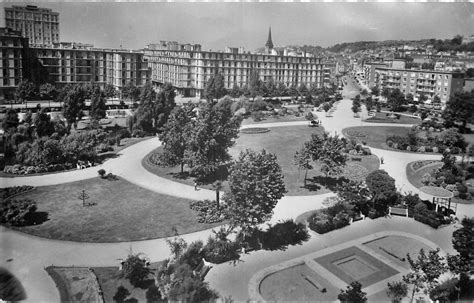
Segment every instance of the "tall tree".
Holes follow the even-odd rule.
[[[194,109],[194,105],[190,104],[187,104],[183,106],[176,108],[171,114],[167,122],[159,133],[159,138],[163,143],[163,151],[160,157],[160,162],[166,166],[172,166],[181,165],[181,173],[183,173],[186,158],[185,157],[185,153],[188,147],[188,139],[192,130],[195,117]]]
[[[457,251],[460,257],[460,261],[467,267],[469,272],[472,273],[474,272],[474,218],[472,217],[470,218],[466,217],[461,221],[462,227],[454,231],[453,234],[452,241],[454,249]]]
[[[447,267],[445,263],[445,258],[439,255],[439,249],[429,251],[427,256],[422,248],[420,251],[416,260],[412,259],[408,253],[407,258],[410,265],[411,272],[403,276],[403,281],[412,286],[412,291],[411,300],[413,300],[415,293],[422,290],[428,295],[438,284],[437,279],[444,273],[447,271]]]
[[[311,163],[311,155],[309,151],[303,145],[303,147],[300,151],[296,151],[295,155],[294,156],[294,162],[298,167],[298,169],[303,169],[305,170],[304,179],[304,187],[306,187],[307,175],[309,170],[313,169],[313,167]]]
[[[141,254],[130,254],[124,261],[122,268],[122,276],[129,279],[130,283],[135,287],[140,286],[143,281],[147,278],[150,272],[148,268],[146,268]]]
[[[114,85],[108,83],[104,85],[103,94],[105,98],[111,98],[115,97],[117,92]]]
[[[379,96],[380,92],[380,88],[377,86],[375,86],[371,88],[371,94],[375,97]]]
[[[265,90],[265,95],[269,97],[273,97],[278,96],[277,91],[277,87],[275,82],[273,79],[273,77],[272,77],[267,81],[266,81],[264,86]]]
[[[92,91],[90,95],[91,102],[90,107],[90,116],[92,121],[97,122],[106,117],[106,110],[105,95],[98,85],[95,85],[92,89]]]
[[[37,113],[34,119],[34,123],[37,136],[40,137],[45,136],[49,136],[54,133],[55,129],[54,128],[54,124],[51,120],[51,118],[47,113],[46,108],[44,108],[39,112]]]
[[[8,109],[2,121],[2,129],[7,132],[14,133],[19,124],[19,121],[18,114],[15,109]]]
[[[227,92],[225,88],[224,78],[221,73],[217,73],[213,75],[212,75],[206,83],[204,93],[208,101],[212,101],[216,99],[219,99],[225,96]]]
[[[159,129],[166,123],[172,110],[176,107],[175,98],[175,90],[173,86],[169,83],[165,83],[161,88],[157,96],[154,109],[155,114],[154,117],[155,128]]]
[[[397,88],[392,91],[388,97],[388,101],[387,99],[388,104],[391,108],[391,110],[396,112],[402,110],[402,106],[407,104],[404,94]]]
[[[199,109],[199,114],[196,120],[193,124],[193,129],[188,140],[188,147],[186,151],[186,162],[192,169],[192,173],[200,178],[204,177],[213,172],[222,164],[229,160],[230,156],[228,153],[228,149],[235,144],[235,139],[237,138],[241,121],[240,117],[234,116],[229,106],[221,106],[216,102],[208,102]]]
[[[21,81],[18,86],[15,93],[17,99],[21,102],[25,101],[26,100],[32,100],[37,94],[36,87],[34,83],[29,81]]]
[[[57,98],[58,94],[58,92],[55,86],[50,83],[44,83],[46,84],[42,84],[39,89],[39,93],[41,98],[47,100],[54,100]]]
[[[134,85],[130,82],[127,82],[125,86],[122,89],[122,94],[123,98],[131,100],[132,102],[136,102],[139,99],[140,95],[140,89]]]
[[[407,284],[402,281],[398,281],[391,283],[389,282],[387,285],[387,295],[391,298],[391,302],[394,303],[399,303],[401,302],[403,298],[407,296],[408,292]]]
[[[371,199],[373,204],[373,207],[385,213],[388,207],[396,202],[398,196],[396,190],[395,181],[386,171],[378,169],[372,172],[367,175],[366,179],[366,183],[371,195]]]
[[[83,111],[85,103],[86,94],[83,88],[79,85],[74,85],[68,87],[63,100],[63,114],[68,124],[68,129],[70,129],[72,125],[77,126],[77,122],[81,119],[83,115]]]
[[[277,89],[276,87],[277,92],[277,96],[281,97],[286,96],[287,96],[287,89],[286,85],[282,82],[278,82],[277,85]]]
[[[465,129],[467,123],[473,120],[474,116],[474,89],[470,92],[457,93],[452,97],[449,100],[446,104],[446,107],[442,115],[446,127],[451,127],[456,125],[456,123],[460,123]]]
[[[224,198],[226,202],[229,219],[232,225],[241,227],[245,230],[255,227],[270,219],[276,204],[286,191],[280,166],[278,165],[276,156],[263,150],[258,153],[250,150],[246,150],[239,155],[239,157],[232,166],[230,170],[229,183],[230,191],[226,194]]]
[[[263,85],[258,72],[259,71],[253,70],[250,73],[249,82],[249,86],[250,98],[251,96],[254,100],[256,96],[263,95]]]

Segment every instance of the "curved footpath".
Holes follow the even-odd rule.
[[[115,243],[82,243],[44,239],[0,227],[0,266],[7,268],[20,280],[25,288],[29,301],[40,302],[38,301],[59,302],[59,295],[54,283],[43,269],[51,264],[65,266],[73,265],[80,266],[118,266],[118,259],[126,257],[131,247],[134,252],[144,252],[153,261],[163,260],[170,255],[165,239]],[[159,193],[190,199],[211,199],[215,196],[213,191],[203,189],[197,192],[190,186],[157,176],[147,171],[141,164],[142,159],[150,152],[161,145],[157,138],[154,138],[137,143],[121,151],[118,157],[107,161],[102,165],[86,169],[41,176],[35,176],[16,178],[0,178],[0,186],[30,185],[39,186],[59,184],[97,177],[97,170],[102,168],[117,175],[137,185]],[[406,176],[405,167],[410,162],[422,159],[439,159],[441,156],[403,153],[371,148],[375,155],[384,157],[385,161],[381,168],[386,170],[396,180],[398,188],[404,191],[420,192],[409,183]],[[334,194],[314,195],[316,196],[285,196],[277,204],[271,221],[275,222],[282,219],[295,218],[301,213],[322,207],[324,199]],[[321,112],[316,113],[327,131],[341,134],[343,128],[354,126],[402,126],[390,124],[373,124],[362,122],[360,118],[353,118],[350,100],[345,99],[338,103],[337,108],[332,117],[327,117]],[[279,127],[295,125],[307,125],[308,121],[297,121],[295,122],[265,123],[254,125],[247,125],[243,127]],[[184,235],[184,239],[189,242],[200,239],[205,240],[211,233],[211,229]],[[467,205],[458,205],[458,215],[474,216],[474,207]],[[214,279],[225,274],[225,266],[218,266],[209,275]],[[267,257],[278,252],[257,252],[256,258]],[[304,249],[306,245],[294,247],[290,250]]]

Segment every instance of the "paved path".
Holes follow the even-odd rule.
[[[169,251],[164,239],[118,243],[80,243],[51,240],[31,236],[0,227],[0,266],[7,268],[18,277],[25,287],[29,301],[59,302],[59,295],[53,282],[42,268],[49,265],[114,266],[118,264],[117,259],[125,257],[131,246],[134,252],[144,252],[153,262],[169,257]],[[12,186],[25,184],[39,186],[59,184],[97,177],[97,170],[101,168],[118,175],[132,183],[156,192],[194,200],[214,197],[214,192],[209,190],[194,191],[193,187],[156,176],[142,167],[141,160],[161,143],[154,138],[136,144],[121,151],[118,157],[110,160],[97,167],[48,175],[16,178],[0,178],[1,186]],[[377,156],[383,155],[386,162],[382,167],[397,180],[397,186],[403,190],[418,192],[407,180],[405,172],[406,163],[420,159],[436,159],[440,156],[411,154],[372,149]],[[325,194],[314,196],[286,196],[278,202],[271,221],[275,222],[281,219],[294,218],[304,212],[322,207],[324,199],[334,194]],[[325,117],[323,113],[317,113],[327,131],[341,133],[343,128],[362,125],[381,126],[363,122],[358,118],[354,118],[350,109],[351,103],[349,99],[339,102],[333,117]],[[251,254],[255,260],[244,257],[246,261],[243,266],[236,267],[238,273],[245,269],[255,272],[254,268],[246,267],[264,259],[268,262],[277,260],[283,256],[291,257],[284,252],[268,252],[264,251]],[[243,279],[237,274],[229,275],[225,266],[220,266],[210,272],[210,279],[232,282],[228,279]],[[205,240],[211,233],[211,229],[182,236],[189,242],[199,239]],[[277,127],[293,125],[307,125],[306,121],[265,123],[265,127]],[[316,247],[306,244],[302,246],[292,247],[289,251],[299,254]],[[472,207],[465,206],[458,209],[472,215]],[[356,92],[345,89],[345,96],[354,96]],[[225,286],[218,282],[217,289]],[[343,231],[353,231],[352,227]]]

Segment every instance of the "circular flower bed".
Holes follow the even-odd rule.
[[[367,136],[365,133],[359,131],[353,130],[347,130],[346,134],[351,137],[364,138],[368,137]]]
[[[254,128],[245,128],[240,130],[241,133],[248,134],[254,134],[265,133],[270,131],[270,129],[266,128],[262,128],[256,127]]]

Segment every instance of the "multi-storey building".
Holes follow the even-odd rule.
[[[393,89],[398,88],[406,95],[411,94],[415,97],[416,101],[422,93],[430,99],[437,95],[443,103],[449,100],[450,97],[455,93],[463,90],[464,80],[464,74],[459,72],[446,72],[430,70],[416,70],[400,69],[385,67],[375,66],[374,84],[382,88],[386,88]]]
[[[25,65],[26,57],[26,53],[28,49],[28,39],[22,37],[20,32],[12,30],[8,28],[0,28],[0,99],[7,98],[12,98],[15,90],[18,85],[23,78],[24,72],[26,72]]]
[[[218,72],[224,77],[225,88],[230,89],[236,86],[243,87],[249,83],[251,73],[256,71],[263,82],[272,79],[276,82],[282,82],[288,87],[293,86],[308,85],[315,83],[322,88],[324,81],[324,65],[321,59],[308,54],[299,55],[285,51],[279,52],[269,47],[273,47],[270,34],[266,45],[266,53],[254,53],[246,52],[241,48],[228,47],[225,51],[203,51],[200,44],[179,44],[175,42],[168,42],[162,41],[158,44],[150,44],[144,51],[151,68],[151,81],[160,84],[169,82],[177,88],[178,92],[186,96],[202,96],[206,81],[214,74]]]
[[[142,52],[137,51],[110,49],[103,49],[93,48],[92,45],[88,45],[73,43],[59,43],[48,47],[37,47],[31,48],[40,62],[46,69],[52,81],[60,86],[67,84],[92,82],[103,86],[107,83],[114,85],[119,90],[129,82],[136,86],[143,86],[149,78],[149,70],[145,59]]]
[[[50,9],[29,5],[25,6],[14,6],[10,7],[5,7],[5,26],[7,27],[21,32],[22,36],[28,38],[31,45],[47,45],[58,42],[60,41],[59,34],[59,13],[54,12]]]

